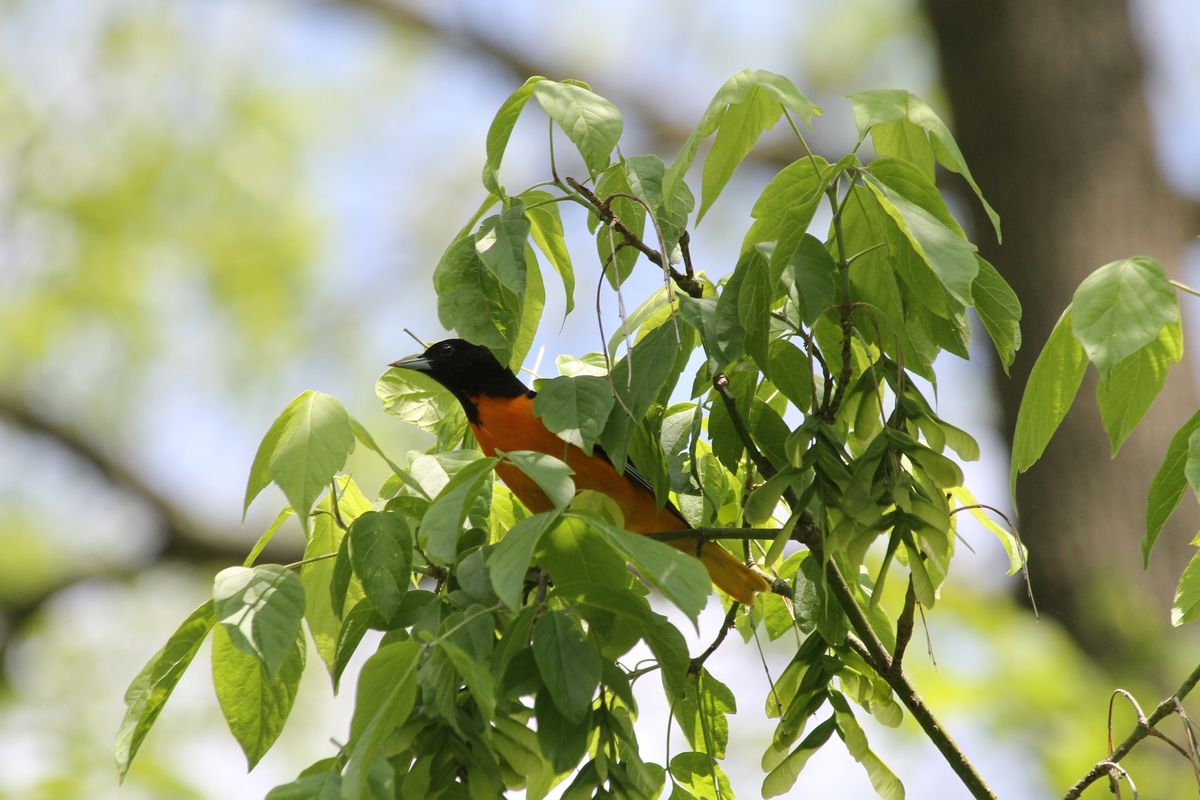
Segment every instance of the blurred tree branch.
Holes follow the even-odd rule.
[[[528,58],[527,52],[533,51],[496,40],[466,26],[447,24],[428,11],[404,0],[331,0],[335,5],[356,7],[378,15],[389,23],[408,31],[429,37],[472,56],[486,59],[508,72],[516,85],[534,75],[542,75],[553,78],[571,77],[572,66]],[[690,135],[690,129],[662,113],[660,105],[648,103],[621,87],[606,87],[601,92],[638,119],[646,134],[654,144],[652,149],[665,151],[676,148]],[[767,136],[747,155],[747,160],[777,166],[787,165],[800,156],[794,139],[789,136],[777,140]]]
[[[0,394],[0,419],[23,433],[46,438],[95,470],[112,486],[131,496],[159,518],[160,546],[146,557],[148,561],[176,560],[196,564],[222,563],[231,564],[240,563],[245,556],[246,546],[223,536],[212,527],[196,520],[137,474],[131,467],[82,434],[15,397]],[[108,563],[98,563],[91,569],[68,572],[33,594],[22,598],[0,601],[0,615],[3,619],[4,629],[0,641],[0,656],[12,635],[55,594],[79,582],[92,579],[124,580],[139,572],[144,564],[115,565]],[[298,548],[281,544],[271,546],[271,556],[282,561],[293,561],[300,557]]]

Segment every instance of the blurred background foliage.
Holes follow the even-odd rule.
[[[626,152],[673,153],[713,91],[730,74],[749,65],[787,74],[826,110],[811,139],[823,153],[846,145],[853,133],[846,92],[900,86],[930,99],[951,119],[976,176],[1006,221],[1006,248],[984,248],[1026,304],[1026,342],[1011,380],[993,384],[988,364],[939,363],[942,415],[979,436],[987,461],[967,471],[977,496],[1004,506],[1009,408],[1047,332],[1081,276],[1105,261],[1146,250],[1186,279],[1200,184],[1200,83],[1200,13],[1186,0],[1041,4],[1027,0],[990,0],[957,8],[948,0],[776,0],[733,7],[721,2],[496,3],[379,0],[0,0],[0,791],[0,798],[256,797],[330,750],[328,737],[344,736],[349,697],[333,699],[316,669],[309,672],[285,736],[248,778],[215,705],[201,662],[185,679],[119,791],[110,753],[125,684],[204,594],[217,567],[238,561],[283,501],[260,499],[243,525],[237,516],[246,473],[259,438],[281,408],[306,387],[336,394],[394,457],[424,440],[384,417],[372,388],[385,363],[415,348],[400,328],[437,338],[430,272],[442,248],[479,202],[484,135],[495,107],[529,74],[584,78],[627,114]],[[1122,684],[1152,706],[1193,666],[1196,636],[1166,628],[1162,599],[1177,579],[1189,521],[1172,534],[1177,556],[1155,554],[1162,573],[1142,574],[1136,550],[1146,482],[1166,439],[1152,432],[1110,468],[1095,412],[1088,410],[1023,486],[1022,528],[1032,551],[1039,602],[1052,613],[1035,622],[987,536],[963,525],[979,556],[965,555],[928,627],[933,653],[916,681],[1002,797],[1040,797],[1066,786],[1103,754],[1107,693]],[[711,276],[731,268],[757,183],[796,155],[784,138],[766,140],[746,173],[692,239]],[[957,784],[931,748],[908,727],[871,733],[914,797],[951,797]],[[587,266],[579,265],[579,310],[560,330],[562,298],[552,297],[539,339],[549,356],[599,349]],[[756,719],[766,686],[746,688],[728,763],[735,787],[752,797],[765,734]],[[1151,743],[1131,764],[1145,797],[1193,797],[1189,774]],[[832,753],[821,752],[801,782],[816,796],[872,797],[869,783]],[[513,185],[541,180],[540,135],[529,134],[504,164]],[[1195,409],[1186,375],[1156,412],[1166,435]],[[724,648],[712,671],[757,670],[757,654]],[[368,492],[384,477],[376,460],[357,453],[351,467]],[[643,740],[660,748],[666,713],[645,708]],[[298,527],[270,555],[288,559],[300,548]],[[593,256],[584,239],[572,250],[581,265]],[[1121,708],[1118,732],[1133,721]]]

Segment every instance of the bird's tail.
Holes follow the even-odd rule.
[[[700,549],[699,558],[707,569],[714,584],[739,603],[746,605],[752,605],[756,593],[767,590],[769,585],[764,577],[742,562],[729,552],[716,544],[705,542]],[[690,538],[673,539],[668,542],[674,547],[695,556],[696,552],[696,541]]]

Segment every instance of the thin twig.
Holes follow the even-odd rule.
[[[568,177],[564,181],[588,203],[601,221],[623,236],[627,242],[658,267],[666,271],[679,288],[693,298],[700,298],[703,293],[703,288],[699,281],[679,271],[671,265],[667,257],[647,244],[615,215],[609,204],[575,179]]]
[[[1200,665],[1197,665],[1176,691],[1160,703],[1145,721],[1145,725],[1140,722],[1120,745],[1114,749],[1109,757],[1098,762],[1065,793],[1064,800],[1076,800],[1088,786],[1107,774],[1110,766],[1119,762],[1129,754],[1137,744],[1150,735],[1150,730],[1175,711],[1178,703],[1189,694],[1200,680]]]
[[[719,647],[727,636],[729,631],[733,628],[740,605],[736,602],[733,602],[715,639],[701,654],[691,660],[688,671],[693,674],[699,673],[705,662]]]

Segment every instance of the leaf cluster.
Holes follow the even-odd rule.
[[[857,714],[896,726],[907,706],[948,758],[956,751],[905,679],[901,664],[916,608],[933,609],[954,555],[956,512],[974,504],[955,460],[979,457],[971,435],[940,418],[923,385],[936,390],[933,362],[942,350],[967,358],[974,307],[1006,368],[1020,344],[1020,306],[1008,285],[966,237],[936,185],[938,165],[976,185],[948,129],[928,105],[904,91],[867,92],[850,97],[859,136],[854,149],[833,163],[812,154],[801,131],[821,112],[788,80],[771,72],[747,70],[722,85],[673,162],[620,152],[622,118],[616,107],[580,82],[532,78],[505,101],[488,131],[481,208],[448,246],[433,275],[441,322],[517,369],[530,349],[545,303],[543,264],[557,272],[570,304],[576,277],[558,205],[584,206],[602,279],[617,293],[640,262],[663,273],[663,286],[637,306],[599,353],[558,358],[559,376],[539,382],[535,413],[567,443],[637,467],[662,504],[675,503],[694,530],[675,535],[730,548],[775,581],[744,615],[731,602],[728,619],[746,638],[794,636],[796,653],[773,687],[765,714],[778,722],[762,761],[764,796],[790,792],[811,754],[837,736],[884,798],[902,797],[904,787],[869,747]],[[376,385],[385,410],[434,434],[431,450],[407,455],[371,500],[343,470],[356,443],[387,456],[335,399],[312,391],[298,397],[267,432],[251,469],[245,504],[273,481],[291,503],[241,566],[218,574],[212,599],[189,618],[131,685],[117,753],[122,774],[202,639],[212,630],[218,700],[252,767],[270,746],[287,717],[304,663],[305,627],[337,690],[345,666],[373,629],[381,636],[358,678],[349,738],[331,755],[272,793],[272,798],[493,797],[517,787],[538,798],[561,784],[564,797],[635,797],[733,797],[722,767],[736,695],[704,666],[727,629],[702,654],[691,656],[680,631],[648,601],[656,591],[695,624],[712,591],[705,568],[683,549],[628,532],[612,499],[576,488],[569,466],[545,453],[513,452],[485,458],[475,447],[455,400],[423,377],[392,369]],[[785,119],[796,138],[797,158],[762,187],[736,264],[719,278],[695,268],[687,226],[711,211],[723,188],[762,135]],[[501,183],[501,161],[518,120],[532,100],[546,115],[550,132],[550,179],[514,194]],[[642,759],[633,684],[652,675],[687,745],[660,765]],[[254,564],[262,546],[292,513],[306,535],[305,558],[294,565]],[[553,509],[532,515],[493,475],[501,460],[525,473],[552,502]],[[571,142],[583,172],[569,177],[554,150],[556,135]],[[882,600],[889,581],[903,581],[908,599],[900,609]],[[707,140],[697,202],[686,178]],[[1018,565],[1024,555],[1007,530],[992,525]],[[822,205],[832,220],[822,236],[808,232]],[[959,765],[972,793],[988,796],[979,776]],[[647,662],[625,662],[639,642],[653,655]],[[859,155],[869,139],[877,158]]]

